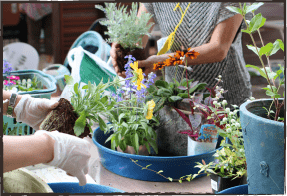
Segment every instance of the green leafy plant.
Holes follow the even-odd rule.
[[[262,66],[262,68],[252,65],[247,64],[246,67],[250,67],[259,71],[260,75],[266,79],[268,83],[267,87],[262,89],[266,90],[266,95],[272,97],[273,101],[269,108],[266,108],[267,113],[267,117],[276,121],[284,121],[284,118],[279,116],[280,111],[284,104],[284,100],[281,102],[278,100],[283,96],[278,93],[280,88],[284,83],[284,76],[282,79],[279,75],[284,74],[284,66],[278,65],[280,69],[275,72],[273,71],[270,62],[269,57],[277,53],[280,49],[284,52],[284,42],[280,39],[275,40],[274,43],[270,43],[264,44],[262,37],[260,33],[260,28],[263,27],[267,19],[263,17],[261,13],[255,15],[254,12],[265,3],[254,3],[248,6],[245,2],[243,5],[239,2],[240,8],[230,6],[226,8],[231,11],[242,15],[244,19],[245,23],[247,27],[244,31],[243,29],[242,32],[249,34],[252,41],[254,45],[247,45],[247,48],[251,50],[258,56]],[[260,38],[261,46],[262,47],[258,47],[253,36],[257,32]],[[246,14],[250,13],[250,11],[253,15],[253,17],[250,21],[246,19]],[[264,56],[267,60],[268,65],[266,66],[264,63],[263,58]],[[279,83],[280,84],[276,85],[275,80],[279,77]],[[272,110],[273,103],[275,107],[275,111]],[[285,100],[284,92],[283,97]]]
[[[105,8],[100,5],[96,5],[95,7],[105,12],[107,20],[101,22],[102,25],[106,25],[109,31],[105,32],[109,37],[107,41],[111,43],[116,42],[120,44],[124,48],[141,48],[142,44],[142,37],[145,35],[149,35],[149,29],[153,24],[151,23],[147,25],[148,21],[151,19],[152,15],[149,13],[144,13],[139,17],[137,17],[138,3],[133,2],[128,14],[127,7],[119,5],[117,9],[117,3],[105,3]]]
[[[145,80],[143,76],[142,70],[137,68],[137,63],[134,58],[130,56],[130,58],[126,66],[126,78],[124,87],[120,87],[116,89],[116,94],[114,94],[109,98],[118,104],[115,105],[115,110],[111,111],[107,117],[111,124],[100,124],[102,130],[106,132],[114,131],[106,141],[111,141],[111,148],[114,149],[119,146],[122,151],[126,151],[127,146],[132,146],[138,155],[139,150],[139,146],[144,145],[150,154],[151,152],[151,146],[157,154],[158,153],[155,128],[159,125],[158,117],[153,116],[155,104],[153,100],[147,100],[146,97],[147,91],[153,82],[156,75],[152,73]]]
[[[103,83],[102,81],[98,84],[93,84],[89,81],[87,85],[84,85],[81,89],[79,83],[74,83],[71,75],[65,75],[65,79],[68,86],[69,85],[74,84],[72,93],[71,98],[71,103],[74,109],[74,112],[78,114],[79,118],[75,121],[74,131],[77,136],[81,135],[84,131],[86,125],[90,126],[89,127],[92,133],[91,127],[94,122],[99,123],[102,128],[105,123],[103,119],[102,119],[100,115],[104,115],[113,110],[116,103],[115,101],[109,99],[108,95],[105,95],[105,91],[111,87],[111,86],[115,86],[119,85],[119,78],[116,76],[114,80],[107,83]]]

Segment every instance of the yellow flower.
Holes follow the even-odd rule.
[[[138,68],[138,61],[135,62],[130,64],[130,66],[134,71],[135,81],[132,82],[135,82],[137,85],[137,90],[141,90],[142,85],[145,89],[146,87],[145,85],[141,83],[144,78],[143,73],[141,68]]]
[[[155,102],[152,100],[147,102],[148,107],[148,111],[147,114],[146,119],[151,119],[153,116],[153,110],[155,106]]]

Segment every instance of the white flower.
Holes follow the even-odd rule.
[[[227,118],[225,116],[222,120],[224,123],[227,122]]]
[[[219,89],[219,86],[216,86],[216,89]]]
[[[230,128],[230,124],[226,124],[226,127],[229,128]]]
[[[217,103],[217,101],[213,101],[213,104],[216,105]]]
[[[217,77],[220,79],[223,77],[220,75]]]
[[[222,103],[223,106],[227,105],[227,101],[225,100],[223,100]]]
[[[193,97],[195,96],[190,96],[191,99],[195,98]]]
[[[224,93],[224,89],[222,89],[221,88],[220,93]]]
[[[235,125],[238,129],[240,127],[240,123],[236,122]]]
[[[241,149],[238,151],[243,152],[244,152],[244,149]]]
[[[235,114],[233,112],[229,112],[229,115],[232,116]]]
[[[230,108],[226,108],[225,110],[228,114],[230,112]]]
[[[231,131],[231,128],[227,128],[226,131],[228,133],[232,132]]]
[[[221,107],[221,104],[219,103],[217,103],[217,107]]]
[[[236,121],[233,119],[231,119],[231,123],[235,123]]]

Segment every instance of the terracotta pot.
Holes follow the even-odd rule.
[[[131,146],[127,146],[125,151],[123,151],[119,148],[121,147],[117,147],[117,151],[120,152],[132,154],[136,154],[136,153],[134,149],[135,148]],[[138,155],[149,156],[149,153],[146,147],[147,146],[142,145],[140,146],[139,147],[139,151]]]

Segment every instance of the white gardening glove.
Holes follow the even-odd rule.
[[[55,140],[54,151],[54,157],[52,161],[48,163],[45,163],[46,165],[53,166],[60,168],[64,170],[68,173],[78,178],[80,186],[84,186],[87,182],[85,175],[88,173],[88,166],[89,160],[91,156],[90,151],[90,147],[91,147],[89,142],[83,139],[78,138],[78,137],[56,131],[51,132],[40,130],[35,132],[35,135],[43,134],[47,134]]]
[[[27,124],[35,130],[38,130],[40,125],[50,111],[58,106],[59,102],[55,100],[52,100],[40,98],[33,98],[29,95],[24,95],[16,106],[14,110],[14,111],[16,115],[16,119],[18,122],[22,122]]]

